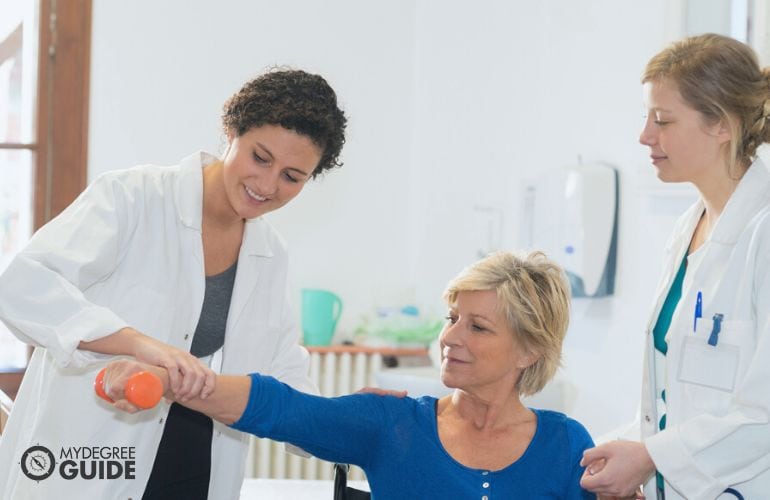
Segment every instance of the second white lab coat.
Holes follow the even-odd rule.
[[[94,376],[110,357],[76,349],[79,342],[97,339],[128,326],[181,349],[189,350],[203,303],[205,280],[201,226],[202,210],[202,168],[217,158],[198,152],[174,167],[148,166],[103,174],[63,213],[37,232],[0,278],[0,317],[19,338],[36,346],[0,445],[0,499],[40,498],[140,499],[151,470],[170,406],[164,402],[150,410],[131,415],[118,412],[94,396]],[[286,249],[279,236],[263,218],[246,222],[221,356],[221,372],[230,374],[269,373],[303,391],[318,392],[308,378],[308,354],[298,343],[298,333],[288,299]],[[249,437],[214,421],[211,462],[210,499],[236,499],[239,495]],[[66,454],[83,447],[133,447],[136,479],[66,479],[59,473]],[[26,450],[37,444],[53,453],[56,467],[48,478],[36,481],[24,475],[20,465]],[[45,457],[28,465],[39,467]]]
[[[770,174],[759,159],[747,171],[731,197],[707,241],[689,257],[681,297],[666,337],[668,348],[665,364],[666,429],[658,432],[659,415],[656,410],[654,351],[652,331],[674,277],[687,250],[697,223],[705,208],[701,199],[678,220],[668,246],[663,276],[658,286],[654,306],[647,325],[647,342],[641,412],[642,437],[655,464],[666,480],[666,500],[736,498],[722,493],[729,486],[738,491],[747,499],[768,498],[770,491]],[[716,347],[708,344],[717,312],[724,317]],[[702,292],[702,315],[693,331],[697,292]],[[644,487],[647,499],[656,499],[654,478]]]

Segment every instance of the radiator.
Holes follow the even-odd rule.
[[[381,369],[383,355],[378,352],[337,352],[325,349],[312,349],[310,355],[310,377],[319,388],[321,395],[331,397],[353,393],[364,387],[375,385],[374,374]],[[305,458],[287,452],[284,444],[267,439],[262,439],[252,436],[246,465],[247,477],[285,479],[331,479],[333,475],[332,464],[313,457]],[[349,479],[359,480],[364,478],[363,472],[358,467],[351,467]]]

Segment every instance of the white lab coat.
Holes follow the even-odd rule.
[[[770,492],[770,172],[758,159],[740,181],[708,239],[699,250],[689,256],[681,297],[667,334],[668,351],[665,358],[666,430],[657,432],[659,416],[656,409],[654,351],[652,331],[674,277],[684,256],[704,207],[702,200],[695,203],[678,221],[667,248],[666,262],[646,331],[647,342],[641,412],[641,435],[655,464],[666,480],[666,500],[736,498],[720,494],[730,485],[748,499],[769,498]],[[707,344],[713,326],[713,317],[717,312],[725,315],[716,348]],[[698,320],[697,332],[693,331],[696,298],[699,290],[702,294],[702,318]],[[654,478],[644,487],[647,499],[656,499]]]
[[[94,395],[93,379],[109,357],[76,349],[79,342],[101,338],[128,325],[180,349],[189,350],[203,302],[205,279],[201,232],[202,202],[202,167],[216,159],[211,155],[196,152],[173,167],[146,166],[103,174],[58,217],[39,230],[0,278],[0,317],[21,340],[37,345],[0,444],[0,499],[90,498],[140,499],[153,464],[169,405],[163,401],[154,409],[132,415],[117,412]],[[279,234],[261,217],[246,223],[223,346],[218,357],[222,373],[243,374],[256,371],[273,375],[303,391],[318,392],[308,377],[308,352],[297,344],[298,334],[288,300],[286,250]],[[62,448],[94,446],[134,447],[136,479],[63,479],[57,470],[48,478],[36,482],[23,475],[20,464],[24,451],[37,443],[51,450],[59,468]],[[249,437],[214,421],[209,498],[238,499]]]

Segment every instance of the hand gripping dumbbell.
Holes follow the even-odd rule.
[[[143,409],[148,409],[154,407],[160,400],[163,394],[163,388],[162,383],[158,376],[150,372],[144,371],[140,371],[130,376],[127,381],[124,389],[125,399],[137,407]],[[106,401],[115,403],[106,393],[104,389],[104,378],[106,367],[98,373],[94,383],[94,388],[97,395]]]

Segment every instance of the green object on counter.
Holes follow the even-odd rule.
[[[367,335],[381,339],[396,345],[415,344],[427,345],[437,338],[444,324],[443,320],[427,320],[419,322],[412,321],[408,322],[383,322],[378,324],[367,330]]]

